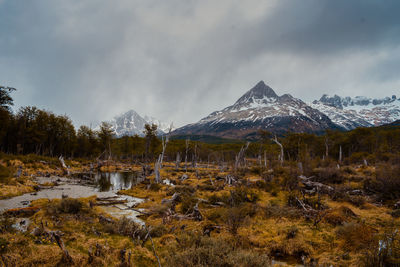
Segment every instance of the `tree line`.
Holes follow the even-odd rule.
[[[76,130],[70,118],[65,115],[57,115],[48,111],[29,106],[20,108],[16,113],[12,111],[13,100],[10,94],[16,89],[0,86],[0,152],[16,154],[34,154],[48,156],[63,156],[73,158],[84,158],[93,159],[97,158],[133,161],[154,161],[162,150],[161,142],[157,135],[157,125],[146,125],[143,135],[116,137],[110,124],[103,122],[97,131],[84,125]],[[332,131],[328,130],[324,135],[319,135],[304,133],[288,133],[275,139],[272,133],[265,131],[260,131],[258,141],[250,143],[246,151],[246,157],[258,159],[260,163],[277,161],[282,152],[284,157],[280,160],[307,162],[317,159],[328,159],[338,161],[346,161],[350,163],[399,160],[400,146],[400,127],[374,127],[372,128],[358,128],[348,132]],[[165,153],[165,160],[173,161],[177,160],[193,162],[232,162],[244,143],[225,144],[210,144],[198,141],[172,140],[168,143]],[[282,150],[276,142],[277,140],[282,146]]]

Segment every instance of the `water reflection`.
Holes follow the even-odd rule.
[[[133,186],[141,182],[142,181],[141,177],[138,172],[100,172],[95,175],[95,180],[98,185],[98,189],[100,192],[111,191],[116,191],[125,189],[129,189]]]

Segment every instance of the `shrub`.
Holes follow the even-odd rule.
[[[155,238],[158,237],[164,236],[163,235],[168,233],[168,229],[162,224],[158,224],[160,225],[152,226],[151,225],[150,231],[150,235]]]
[[[226,213],[226,212],[224,208],[213,208],[207,215],[207,219],[216,223],[218,223],[219,219],[223,218]]]
[[[16,230],[11,226],[13,225],[15,221],[14,219],[7,216],[2,216],[0,220],[0,233],[14,232]]]
[[[162,256],[165,260],[167,266],[174,266],[179,267],[194,266],[198,267],[203,266],[209,266],[213,267],[220,266],[228,267],[239,266],[250,266],[254,267],[261,266],[270,266],[270,259],[264,254],[260,254],[254,251],[244,249],[239,247],[235,247],[234,242],[228,239],[217,238],[197,235],[191,231],[177,236],[178,242],[170,246]],[[174,253],[170,253],[170,251],[174,251]]]
[[[113,221],[115,220],[110,220],[110,221],[103,224],[104,231],[111,234],[117,234],[127,236],[133,236],[135,232],[139,229],[139,225],[132,220],[125,217],[124,217],[119,220]]]
[[[363,251],[363,257],[361,258],[361,262],[365,267],[386,266],[399,266],[400,258],[400,241],[397,230],[392,230],[376,237],[372,245]]]
[[[194,197],[190,195],[183,195],[181,199],[181,208],[180,206],[181,213],[186,214],[191,212],[198,201],[197,198]]]
[[[286,206],[278,206],[280,205],[274,203],[270,203],[264,210],[264,216],[267,218],[279,218],[283,217],[291,219],[297,219],[302,217],[303,215],[302,211],[296,208],[294,208]]]
[[[369,246],[373,241],[374,236],[374,232],[372,228],[362,223],[350,222],[348,223],[344,223],[344,225],[339,227],[337,231],[337,236],[343,239],[344,243],[343,244],[345,249],[351,249],[356,250],[363,249]]]
[[[245,221],[247,216],[251,217],[255,215],[256,211],[256,209],[255,205],[247,205],[245,204],[239,207],[233,207],[229,209],[227,209],[224,218],[224,220],[230,233],[234,235],[238,234],[237,233],[237,230],[242,226]]]
[[[6,183],[12,175],[11,171],[7,167],[2,165],[1,163],[0,165],[0,183]]]
[[[257,192],[249,188],[244,186],[239,186],[241,187],[235,187],[233,191],[232,189],[230,192],[230,200],[229,198],[230,203],[226,203],[232,206],[238,206],[245,202],[256,203],[259,198]]]
[[[393,218],[400,218],[400,209],[395,209],[397,210],[394,210],[390,213]]]
[[[60,212],[65,213],[77,214],[78,213],[82,210],[83,204],[80,200],[71,198],[66,198],[61,200],[59,207]]]
[[[295,225],[292,225],[292,227],[291,225],[287,231],[286,235],[286,239],[291,239],[295,238],[299,230],[298,229]]]
[[[218,202],[229,203],[229,194],[225,193],[219,194],[221,193],[214,193],[216,194],[211,194],[208,198],[208,202],[213,205],[217,204]]]
[[[9,242],[3,238],[0,237],[0,253],[2,253],[6,252],[8,244],[9,244]]]
[[[154,191],[159,191],[161,189],[161,185],[157,183],[151,183],[149,186],[149,190]]]
[[[61,199],[61,201],[57,203],[53,202],[49,203],[46,208],[47,213],[52,215],[56,214],[65,213],[72,214],[76,214],[80,213],[83,209],[84,205],[79,199],[67,198],[63,198],[65,199]]]
[[[324,168],[320,168],[314,169],[313,174],[314,175],[316,176],[316,180],[319,182],[326,183],[337,183],[335,184],[343,183],[344,179],[344,177],[341,173],[340,170],[335,167],[326,167]]]
[[[364,189],[371,192],[378,193],[380,200],[389,200],[398,199],[400,196],[400,166],[387,164],[381,164],[376,169],[376,179],[366,179],[364,182]]]

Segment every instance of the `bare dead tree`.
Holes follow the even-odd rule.
[[[276,134],[273,139],[270,139],[274,142],[280,147],[280,152],[279,159],[281,163],[281,165],[283,165],[284,159],[284,150],[283,146],[278,140]]]
[[[342,161],[342,147],[340,144],[339,151],[339,163],[343,162]]]
[[[158,167],[162,168],[163,159],[164,157],[167,144],[169,141],[169,137],[172,130],[173,124],[171,123],[168,133],[166,136],[162,136],[162,153],[161,155],[160,166]]]
[[[303,174],[303,166],[302,162],[298,162],[298,168],[300,172],[300,174]]]
[[[329,141],[326,135],[325,138],[325,159],[328,159],[329,155]]]
[[[197,164],[197,141],[196,143],[195,141],[194,152],[192,160],[192,167],[195,168],[196,168]]]
[[[213,182],[211,174],[209,174],[210,181],[211,185],[214,185],[214,182]]]
[[[250,143],[248,142],[247,141],[246,145],[242,146],[242,147],[239,152],[236,156],[235,165],[235,169],[236,171],[238,167],[245,162],[245,153]]]
[[[70,173],[69,169],[65,163],[63,156],[60,156],[59,159],[61,166],[64,171],[64,173],[67,173],[65,174],[70,175]]]
[[[189,139],[186,139],[185,143],[186,147],[185,152],[185,170],[187,173],[187,163],[188,155],[189,143]]]
[[[267,161],[266,152],[264,149],[264,166],[266,169],[267,165]]]
[[[162,154],[160,154],[157,161],[156,160],[154,168],[155,176],[155,181],[156,183],[160,183],[161,181],[160,171],[162,163]]]
[[[178,171],[180,167],[180,165],[181,159],[180,154],[181,153],[177,152],[176,161],[176,170]]]

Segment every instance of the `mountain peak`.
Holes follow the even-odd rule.
[[[274,91],[274,90],[265,84],[264,81],[260,81],[252,88],[248,91],[241,97],[239,98],[235,104],[242,104],[248,102],[253,102],[254,100],[266,98],[277,98],[278,96]]]

